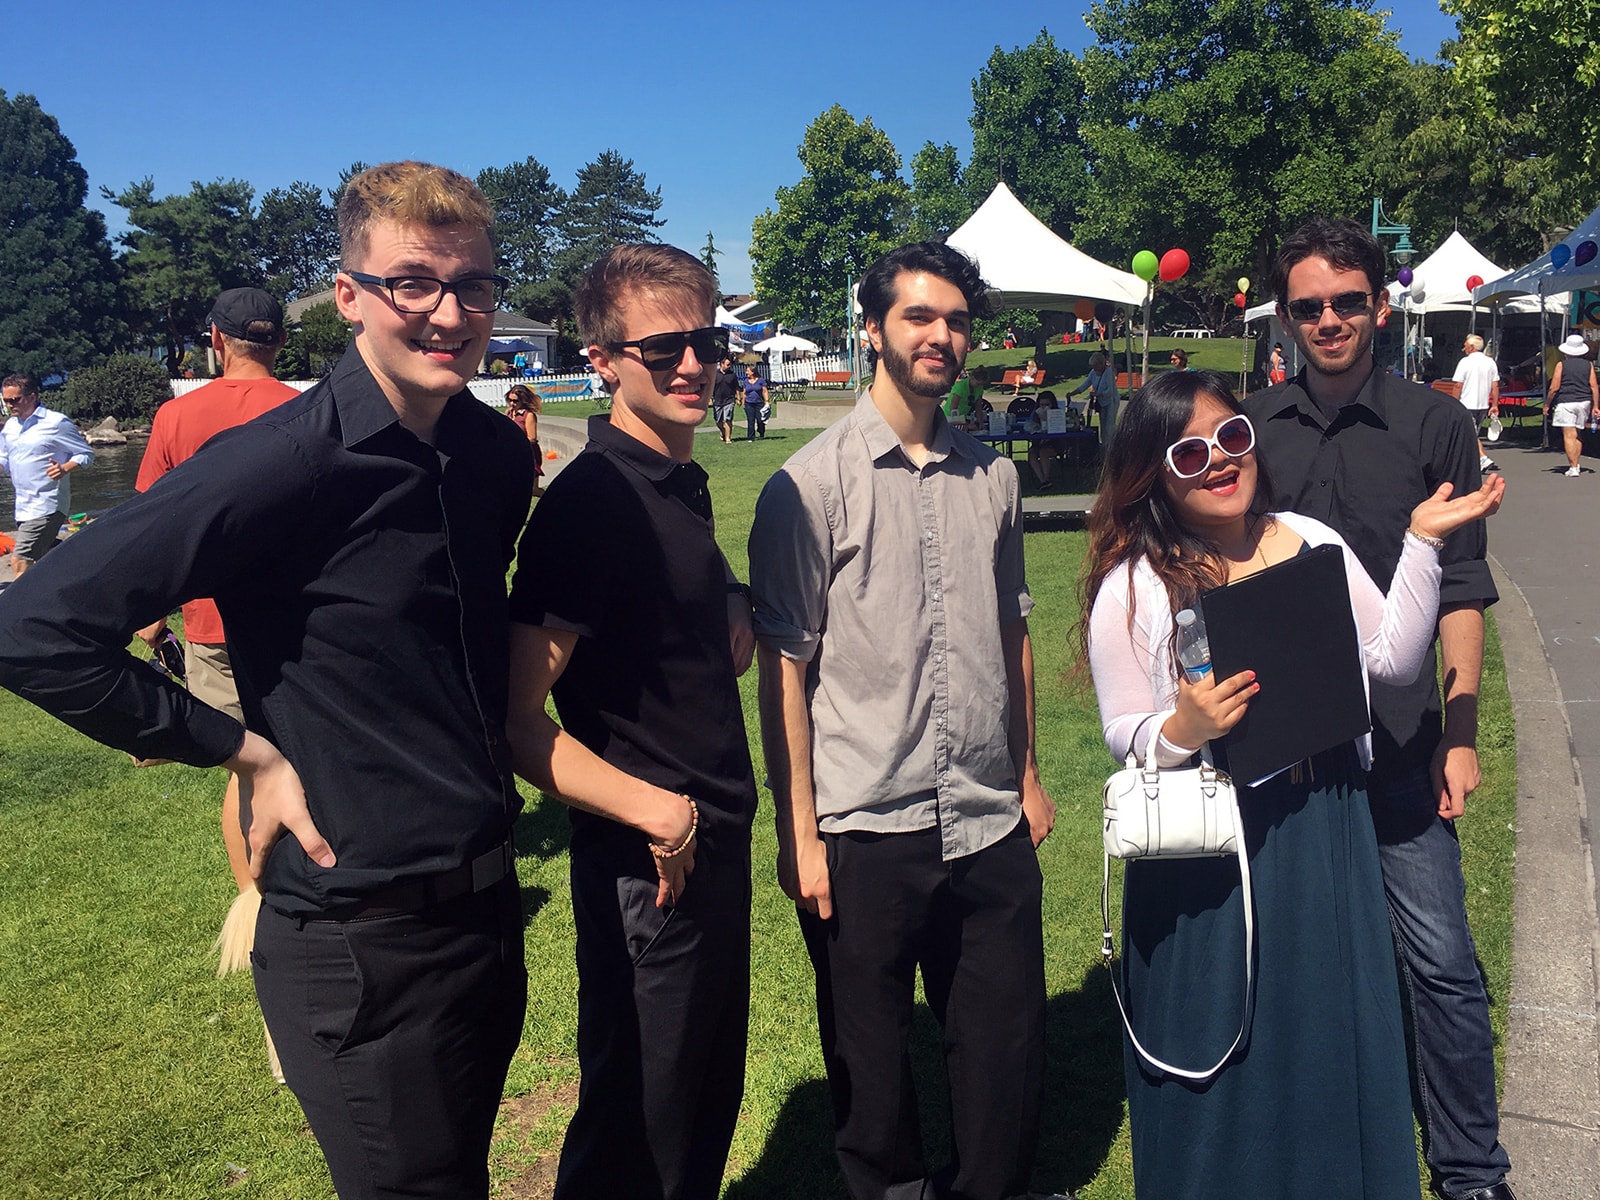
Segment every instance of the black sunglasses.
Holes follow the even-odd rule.
[[[719,327],[707,327],[693,330],[658,333],[640,339],[611,343],[611,349],[638,348],[643,365],[652,370],[665,370],[674,368],[681,362],[685,348],[692,348],[698,361],[703,364],[718,362],[729,354],[729,330]]]
[[[1195,436],[1182,439],[1168,447],[1166,463],[1175,475],[1183,479],[1195,478],[1207,471],[1212,459],[1212,446],[1220,449],[1229,457],[1238,458],[1250,452],[1255,446],[1255,436],[1252,424],[1244,414],[1229,417],[1219,425],[1210,438]]]
[[[1349,291],[1325,300],[1304,298],[1288,301],[1284,307],[1289,316],[1299,323],[1310,323],[1319,321],[1325,308],[1331,308],[1337,317],[1346,318],[1365,312],[1369,307],[1369,302],[1376,293]]]

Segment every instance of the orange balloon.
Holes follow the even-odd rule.
[[[1088,321],[1094,318],[1095,306],[1093,300],[1081,299],[1075,302],[1072,310],[1075,317],[1082,321]]]

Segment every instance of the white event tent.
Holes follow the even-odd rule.
[[[1391,302],[1412,315],[1445,312],[1467,312],[1475,309],[1474,291],[1467,288],[1467,280],[1475,276],[1487,281],[1504,276],[1506,272],[1475,248],[1457,229],[1451,233],[1427,258],[1413,267],[1413,281],[1410,287],[1403,286],[1397,279],[1387,284]],[[1499,308],[1506,313],[1538,312],[1538,299],[1512,299],[1508,296]],[[1548,311],[1559,312],[1567,305],[1564,299],[1548,298]],[[1486,298],[1479,294],[1476,305],[1484,305]],[[1481,286],[1476,293],[1487,290]],[[1413,293],[1421,293],[1420,300]]]
[[[1002,180],[969,219],[947,237],[947,244],[976,260],[986,282],[1002,294],[1002,303],[1009,308],[1067,310],[1078,299],[1105,300],[1135,308],[1143,304],[1147,286],[1138,276],[1109,266],[1074,248],[1025,208]]]

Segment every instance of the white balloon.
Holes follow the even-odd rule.
[[[1412,284],[1408,292],[1409,298],[1412,303],[1420,304],[1426,299],[1426,290],[1421,279],[1414,279]]]

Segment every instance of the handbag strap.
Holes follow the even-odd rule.
[[[1236,850],[1242,885],[1243,917],[1245,933],[1244,960],[1244,1008],[1238,1033],[1229,1047],[1212,1067],[1202,1071],[1191,1070],[1170,1064],[1148,1052],[1138,1039],[1117,986],[1109,898],[1109,853],[1103,853],[1102,907],[1103,923],[1102,960],[1108,971],[1112,989],[1124,1027],[1137,1054],[1150,1065],[1168,1074],[1196,1081],[1207,1081],[1221,1070],[1242,1043],[1249,1025],[1253,1004],[1253,949],[1254,933],[1253,894],[1243,826],[1235,792],[1234,811]],[[1153,766],[1155,741],[1152,736],[1148,758]]]

